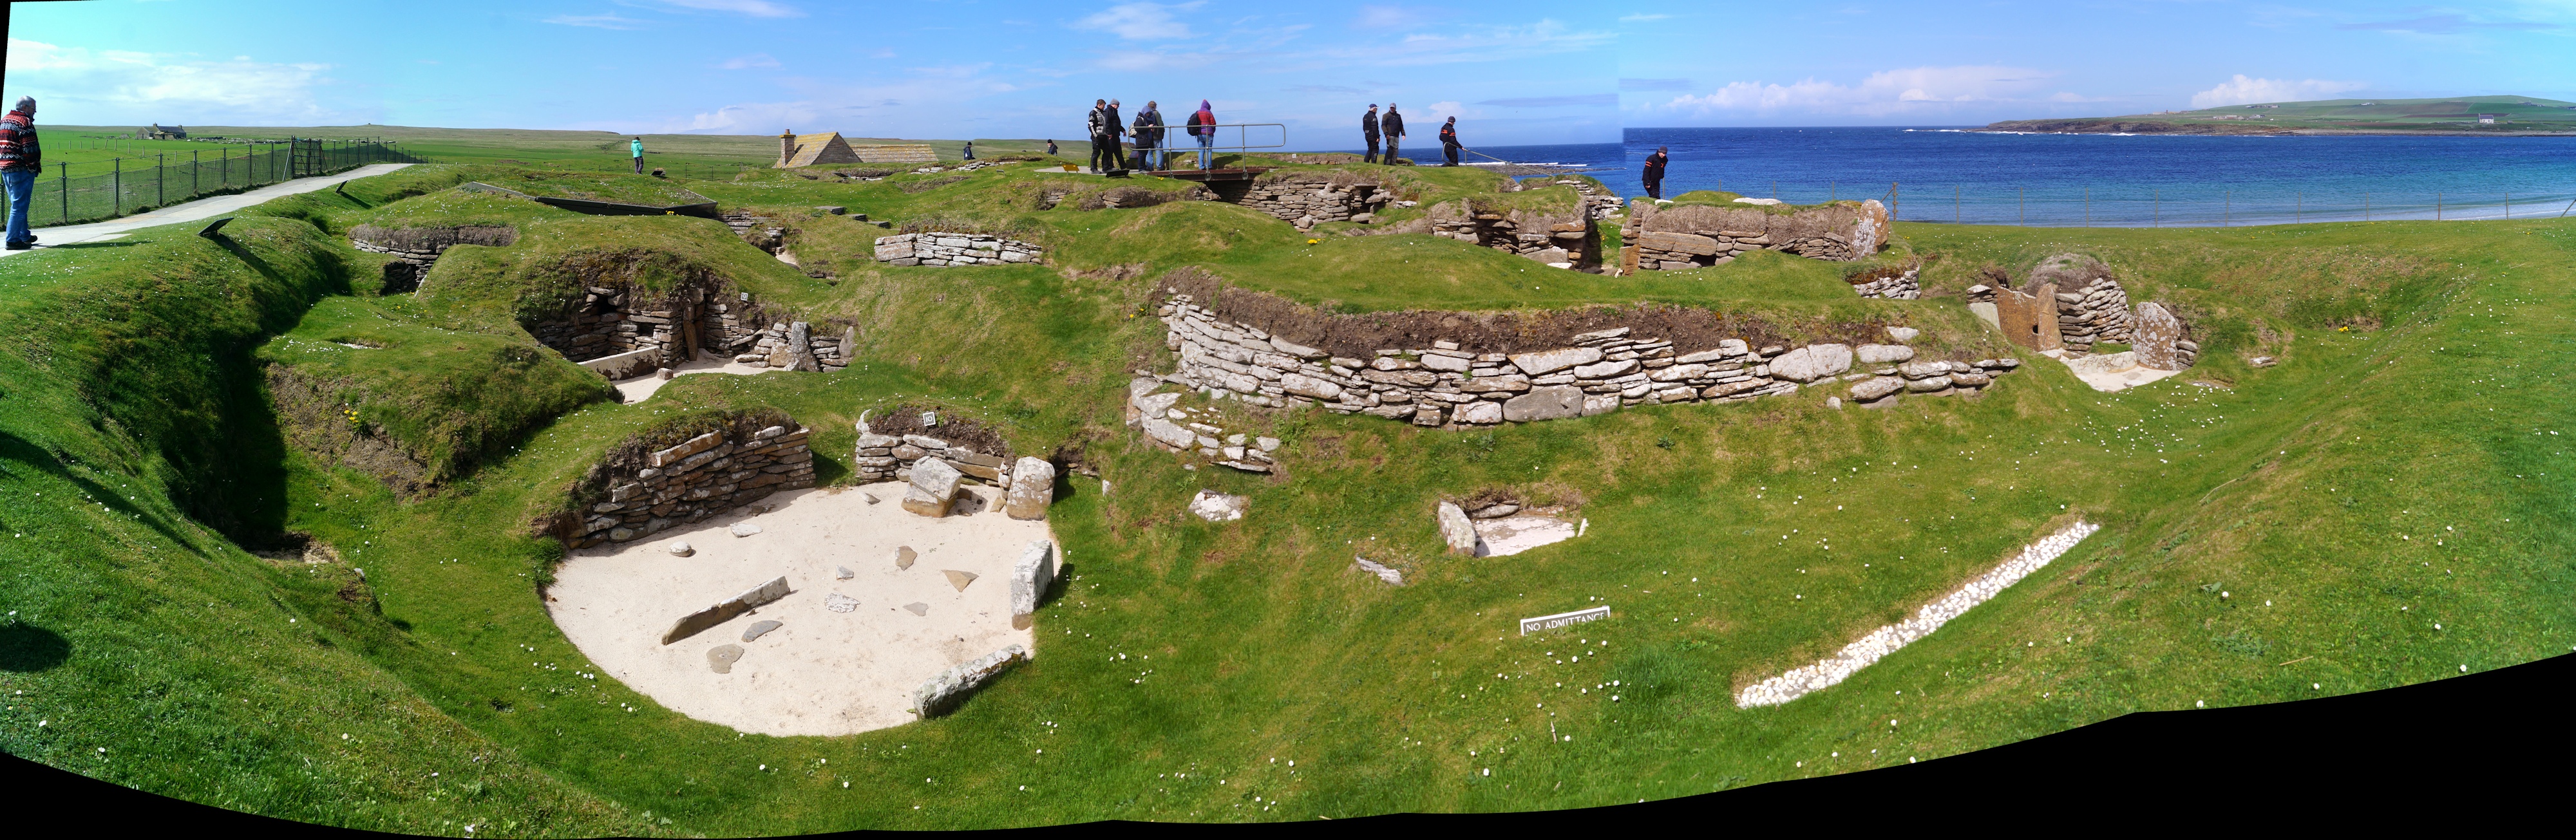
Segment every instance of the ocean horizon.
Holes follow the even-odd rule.
[[[1896,126],[1890,127],[1628,128],[1621,172],[1593,173],[1623,196],[1643,196],[1642,162],[1658,145],[1671,148],[1663,195],[1714,189],[1802,204],[1835,199],[1881,199],[1907,221],[2066,226],[2205,226],[2383,219],[2487,219],[2554,217],[2576,205],[2576,137],[2250,136],[1972,132],[1981,126]]]

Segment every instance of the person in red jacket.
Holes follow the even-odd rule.
[[[5,246],[9,250],[24,250],[32,247],[38,238],[29,230],[28,217],[34,181],[42,166],[41,150],[33,120],[36,112],[36,100],[31,97],[21,97],[12,111],[0,117],[0,184],[4,184],[9,206]]]
[[[1189,117],[1187,124],[1189,134],[1195,137],[1200,149],[1197,155],[1198,169],[1203,170],[1209,169],[1211,164],[1211,147],[1215,139],[1217,122],[1208,100],[1202,100],[1200,108]]]

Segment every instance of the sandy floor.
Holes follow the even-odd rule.
[[[2175,375],[2180,372],[2145,368],[2138,365],[2133,351],[2109,354],[2075,356],[2052,350],[2041,354],[2057,359],[2068,366],[2082,381],[2099,391],[2114,392],[2160,380]]]
[[[723,359],[707,358],[685,363],[674,369],[675,376],[708,373],[739,375],[753,375],[779,371],[779,368],[758,367],[733,361],[728,357]],[[625,403],[635,403],[647,398],[668,382],[654,373],[614,383]]]
[[[932,520],[901,511],[903,484],[890,482],[834,493],[821,489],[782,493],[731,514],[627,544],[576,552],[559,569],[548,608],[565,635],[611,677],[692,718],[771,735],[839,735],[910,723],[910,692],[941,671],[1014,643],[1033,647],[1033,631],[1011,629],[1007,575],[1029,541],[1051,538],[1045,523],[1014,520],[1001,513],[997,488],[968,487],[983,502],[980,512]],[[666,647],[659,637],[678,619],[783,574],[792,589],[786,597]],[[714,673],[707,654],[725,644],[744,649],[729,673]],[[784,624],[750,643],[740,639],[747,628],[766,619]],[[825,598],[834,594],[857,599],[851,612],[830,612]],[[908,570],[897,569],[894,558],[902,545],[915,549],[918,558]],[[762,533],[733,537],[728,528],[739,521],[757,524]],[[666,549],[673,541],[687,541],[695,556],[677,558]],[[976,575],[961,592],[948,569]],[[835,579],[836,566],[854,571],[852,580]],[[975,509],[974,501],[960,498],[960,510]],[[905,609],[926,604],[925,616]]]
[[[1475,556],[1508,556],[1541,546],[1574,538],[1578,532],[1578,523],[1543,515],[1522,514],[1487,520],[1476,520],[1471,523],[1480,538]]]

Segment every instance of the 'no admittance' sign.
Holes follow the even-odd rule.
[[[1596,620],[1608,617],[1610,613],[1610,607],[1605,605],[1582,610],[1530,618],[1520,619],[1520,631],[1523,636],[1532,632],[1563,627],[1571,624]]]

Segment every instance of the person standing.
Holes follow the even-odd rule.
[[[1168,164],[1158,164],[1155,158],[1156,150],[1161,147],[1165,132],[1163,119],[1158,110],[1158,102],[1149,100],[1146,106],[1135,118],[1133,128],[1134,142],[1139,166],[1149,169],[1157,169]]]
[[[1051,138],[1046,140],[1046,154],[1050,156],[1058,155],[1059,151],[1057,144]]]
[[[1106,113],[1108,106],[1105,99],[1095,99],[1095,106],[1088,115],[1088,127],[1091,149],[1089,164],[1095,173],[1106,172],[1110,167],[1104,164],[1113,162],[1112,158],[1103,157],[1116,147]]]
[[[24,250],[32,248],[38,238],[29,230],[28,219],[34,181],[42,166],[41,150],[33,120],[36,112],[36,100],[32,97],[21,97],[12,110],[0,118],[0,184],[5,184],[5,193],[10,204],[6,226],[5,249]]]
[[[971,138],[964,143],[962,158],[965,161],[971,161],[975,160]]]
[[[1656,151],[1645,158],[1642,180],[1649,198],[1660,200],[1660,188],[1668,161],[1668,147],[1659,146]]]
[[[1401,141],[1405,134],[1403,120],[1395,103],[1390,102],[1381,121],[1381,127],[1384,134],[1386,145],[1383,161],[1388,164],[1397,164]]]
[[[1371,103],[1361,122],[1361,127],[1366,145],[1366,154],[1363,162],[1374,164],[1379,162],[1380,126],[1376,103]]]
[[[1120,113],[1121,103],[1114,98],[1107,102],[1105,117],[1105,127],[1108,133],[1109,153],[1115,169],[1124,170],[1130,168],[1124,146],[1124,139],[1126,128]]]
[[[1217,123],[1209,101],[1203,99],[1199,109],[1189,117],[1189,133],[1195,137],[1199,150],[1197,154],[1197,162],[1199,170],[1208,170],[1211,166],[1212,153],[1211,148],[1215,139]]]
[[[1459,152],[1461,147],[1455,129],[1456,116],[1447,119],[1439,132],[1438,137],[1442,145],[1445,161],[1444,166],[1454,167],[1459,165]]]
[[[632,138],[630,145],[630,150],[636,174],[641,174],[645,171],[642,159],[643,153],[643,146],[640,136]]]

